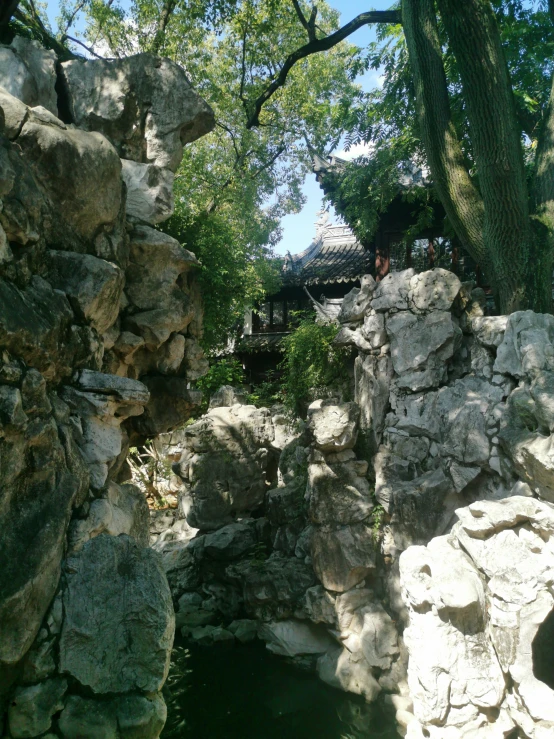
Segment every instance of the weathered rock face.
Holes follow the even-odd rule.
[[[159,692],[166,677],[174,627],[173,605],[161,556],[149,549],[149,513],[143,491],[123,483],[130,434],[165,431],[184,422],[198,398],[174,404],[170,417],[158,412],[164,378],[180,384],[179,392],[201,374],[206,364],[198,344],[203,314],[194,273],[198,260],[175,241],[143,224],[160,222],[171,213],[173,172],[180,162],[182,146],[207,132],[214,123],[210,108],[192,89],[183,71],[173,62],[142,54],[117,63],[78,61],[65,64],[61,90],[56,56],[28,40],[17,37],[10,46],[0,46],[0,523],[0,723],[7,737],[109,737],[155,739],[165,722],[165,705]],[[126,191],[124,161],[149,173]],[[142,430],[132,420],[145,415]],[[153,185],[150,171],[160,173]],[[58,118],[58,101],[65,120]]]
[[[482,501],[456,511],[459,520],[450,535],[433,539],[427,547],[412,547],[401,556],[400,565],[404,598],[410,613],[410,625],[404,634],[410,657],[408,675],[416,720],[409,736],[444,736],[446,731],[450,737],[499,736],[499,726],[505,736],[518,727],[527,738],[547,736],[554,731],[554,673],[552,669],[552,648],[554,600],[551,589],[554,566],[554,553],[550,544],[554,527],[554,506],[528,497],[514,496],[498,502]]]

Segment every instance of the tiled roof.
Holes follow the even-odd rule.
[[[261,334],[244,335],[236,347],[236,351],[241,352],[255,353],[264,351],[281,351],[280,341],[289,333],[259,333]]]
[[[291,284],[314,285],[355,281],[370,271],[370,264],[369,253],[357,242],[355,237],[347,226],[337,225],[330,225],[322,228],[313,243],[304,251],[296,255],[287,255],[284,267],[284,284]]]

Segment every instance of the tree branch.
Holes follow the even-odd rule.
[[[301,23],[307,32],[309,41],[316,41],[315,24],[318,10],[316,5],[312,6],[312,8],[309,20],[305,17],[298,0],[292,0],[293,5],[299,18]]]
[[[153,54],[158,54],[163,44],[166,27],[175,8],[178,0],[166,0],[163,6],[158,23],[157,29],[151,45],[150,50]]]
[[[6,29],[19,4],[20,0],[5,0],[0,7],[0,35]]]
[[[294,65],[302,59],[314,54],[331,49],[361,27],[371,23],[397,24],[402,22],[400,10],[390,10],[388,11],[372,11],[363,13],[329,36],[311,41],[290,54],[286,59],[277,77],[254,102],[246,125],[248,129],[259,126],[259,116],[264,105],[273,95],[279,89],[285,85],[288,74]]]

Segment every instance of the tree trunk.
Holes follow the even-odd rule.
[[[548,255],[544,247],[545,239],[533,240],[521,140],[521,133],[518,126],[512,90],[495,17],[489,0],[438,0],[438,4],[461,75],[470,126],[470,133],[484,209],[483,241],[490,256],[500,310],[505,313],[528,308],[544,310],[551,305],[551,279],[538,278],[537,270],[547,268]]]
[[[482,199],[471,179],[465,164],[461,146],[451,118],[446,77],[443,65],[433,0],[402,0],[402,20],[415,83],[416,107],[423,143],[425,147],[435,187],[452,226],[464,247],[477,263],[483,264],[485,257],[485,247],[483,241],[483,227],[484,213]]]

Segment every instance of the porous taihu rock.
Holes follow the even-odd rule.
[[[181,162],[183,145],[194,141],[212,130],[215,122],[213,112],[207,103],[195,92],[182,68],[170,60],[143,53],[116,60],[74,60],[63,63],[62,68],[72,118],[77,126],[86,130],[101,131],[116,147],[121,157],[143,163],[151,163],[175,171]]]

